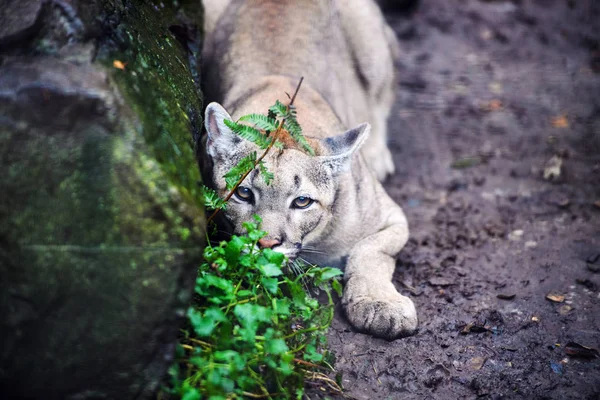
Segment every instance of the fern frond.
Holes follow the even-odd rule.
[[[281,118],[285,117],[288,113],[288,107],[282,103],[278,100],[277,99],[275,104],[269,108],[269,111],[273,113],[276,117]]]
[[[256,152],[252,152],[247,156],[243,158],[231,169],[223,176],[225,178],[227,190],[232,190],[243,176],[254,168],[257,157]]]
[[[274,131],[278,128],[277,120],[261,114],[249,114],[244,116],[240,117],[238,121],[246,122],[254,125],[257,127],[266,131]]]
[[[267,137],[257,129],[250,126],[244,124],[240,124],[229,120],[224,120],[225,125],[231,129],[235,133],[241,137],[254,143],[262,149],[265,149],[269,146],[270,142],[269,138]]]
[[[271,185],[270,184],[274,178],[274,174],[268,171],[263,161],[260,161],[258,165],[262,176],[264,180],[267,185]]]
[[[203,185],[201,188],[201,192],[204,205],[207,209],[211,209],[215,210],[220,209],[226,209],[226,202],[220,198],[216,191]]]
[[[284,123],[284,128],[288,131],[290,135],[306,152],[312,156],[316,155],[314,151],[303,135],[302,130],[300,126],[295,117],[290,114]]]

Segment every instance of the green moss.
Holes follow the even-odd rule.
[[[183,242],[197,241],[204,236],[203,216],[197,212],[202,209],[199,185],[201,179],[197,165],[192,131],[201,126],[202,100],[187,64],[189,56],[168,30],[169,25],[177,23],[176,13],[181,12],[179,3],[145,2],[134,2],[136,7],[119,7],[116,2],[106,1],[113,7],[112,12],[117,13],[121,22],[108,42],[101,49],[101,61],[108,69],[124,97],[124,101],[135,113],[138,122],[130,126],[135,134],[115,148],[115,155],[117,159],[134,168],[136,178],[140,184],[128,183],[133,188],[130,195],[119,196],[119,226],[136,223],[145,236],[153,236],[156,245],[162,245],[174,237]],[[138,202],[140,196],[145,190],[155,208],[151,213]],[[157,218],[177,230],[165,233],[163,227],[156,224]],[[117,60],[125,64],[125,69],[115,68],[112,63]],[[139,221],[139,215],[149,215],[145,220]],[[129,179],[129,175],[123,174],[119,179]]]
[[[162,2],[138,2],[134,6],[126,9],[120,14],[121,22],[113,38],[118,48],[127,49],[121,52],[115,51],[104,51],[103,63],[112,71],[112,75],[125,97],[125,102],[133,108],[142,123],[134,127],[143,136],[159,166],[181,191],[186,201],[199,203],[200,196],[198,182],[200,178],[197,167],[190,171],[190,166],[195,164],[194,146],[190,132],[190,125],[200,128],[201,120],[199,116],[202,106],[202,101],[187,64],[188,58],[187,54],[169,31],[168,26],[176,23],[177,1],[162,7]],[[114,59],[125,63],[125,68],[121,70],[112,66]]]

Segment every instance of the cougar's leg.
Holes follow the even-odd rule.
[[[359,79],[367,93],[369,109],[366,115],[372,126],[371,136],[363,149],[363,153],[369,165],[374,172],[377,178],[381,181],[394,172],[394,165],[392,157],[387,145],[387,119],[393,104],[396,79],[394,65],[394,59],[398,57],[398,44],[394,33],[385,21],[379,7],[371,0],[346,0],[339,3],[340,18]]]
[[[359,241],[350,253],[346,266],[344,294],[342,299],[342,303],[349,321],[357,328],[375,336],[391,339],[412,334],[417,326],[417,316],[415,306],[409,298],[398,293],[392,282],[392,277],[395,267],[396,257],[408,239],[408,228],[406,220],[402,211],[396,204],[389,205],[392,209],[387,219],[388,223],[382,230]]]

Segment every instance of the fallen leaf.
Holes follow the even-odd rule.
[[[503,102],[497,99],[493,99],[488,102],[481,104],[481,109],[484,111],[491,112],[501,110],[503,107]]]
[[[568,342],[564,347],[566,354],[571,356],[585,358],[600,358],[600,354],[598,350],[590,347],[584,346],[575,342]]]
[[[483,357],[475,357],[470,360],[470,367],[474,370],[480,370],[486,362],[487,358]]]
[[[546,299],[547,299],[553,302],[560,303],[564,302],[565,298],[565,296],[560,294],[554,293],[550,293],[546,295]]]
[[[517,241],[521,239],[524,233],[524,231],[520,229],[518,229],[509,233],[508,238],[508,239],[513,241]]]
[[[556,128],[567,128],[569,127],[569,123],[566,114],[562,114],[560,115],[552,118],[551,121],[552,126]]]
[[[557,204],[559,208],[567,208],[570,204],[570,200],[568,198],[564,198],[564,199],[559,200]]]
[[[454,285],[456,283],[451,280],[446,278],[440,277],[431,277],[428,281],[429,284],[433,286],[438,286],[442,287]]]
[[[569,305],[564,305],[560,307],[558,312],[559,312],[560,315],[565,315],[569,313],[572,309],[573,308]]]
[[[481,163],[482,161],[480,157],[464,157],[466,158],[459,159],[454,161],[451,165],[452,168],[457,169],[463,169],[475,166]]]
[[[491,92],[495,94],[501,94],[503,91],[503,87],[501,83],[497,82],[493,82],[489,84],[488,87]]]
[[[478,333],[491,332],[489,331],[491,330],[484,326],[478,325],[472,323],[468,323],[461,331],[461,334]]]
[[[517,296],[514,294],[498,294],[497,297],[498,299],[505,300],[511,300],[515,298]]]
[[[113,62],[113,66],[118,69],[123,70],[125,69],[127,63],[125,63],[119,60],[114,60]]]
[[[561,176],[563,160],[560,156],[555,155],[546,162],[543,173],[543,178],[547,180],[556,179]]]
[[[537,242],[535,241],[529,241],[525,242],[525,247],[528,248],[533,248],[537,247]]]

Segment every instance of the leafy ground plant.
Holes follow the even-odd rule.
[[[333,316],[332,290],[341,293],[341,286],[337,278],[342,272],[334,268],[308,267],[301,275],[289,276],[283,270],[285,259],[283,255],[267,248],[259,249],[256,242],[266,234],[258,228],[260,220],[257,216],[256,222],[244,224],[248,232],[246,236],[234,236],[228,241],[206,248],[204,255],[206,262],[201,266],[195,289],[197,296],[193,306],[188,310],[189,329],[184,330],[178,355],[181,360],[169,371],[173,379],[172,393],[180,395],[185,400],[205,398],[213,400],[243,398],[302,398],[305,378],[318,380],[334,392],[340,392],[340,387],[319,370],[330,369],[322,351],[326,331]],[[305,291],[309,284],[319,288],[327,295],[327,304],[322,305]]]
[[[236,236],[215,246],[209,244],[204,251],[205,261],[200,268],[195,287],[196,298],[188,311],[188,328],[184,330],[178,352],[178,361],[170,370],[172,381],[168,392],[185,400],[200,399],[273,398],[303,398],[305,380],[318,381],[332,392],[341,393],[340,386],[320,371],[332,369],[324,352],[324,335],[333,317],[332,290],[341,295],[341,285],[338,279],[342,272],[334,268],[311,266],[302,269],[294,268],[295,274],[291,276],[285,273],[287,261],[284,255],[268,248],[260,249],[257,242],[267,233],[260,230],[260,218],[255,215],[255,221],[243,224],[248,235]],[[205,188],[205,206],[215,209],[208,222],[224,207],[235,190],[254,168],[258,168],[267,184],[274,178],[261,161],[273,146],[283,150],[277,139],[285,131],[309,154],[314,154],[302,134],[293,103],[301,84],[301,80],[288,106],[278,101],[269,110],[267,115],[253,114],[241,117],[238,121],[226,121],[227,126],[235,133],[257,144],[264,152],[259,156],[254,153],[243,159],[225,176],[230,194],[221,200],[213,190]],[[326,294],[328,304],[322,305],[308,293],[310,287],[319,288]]]

